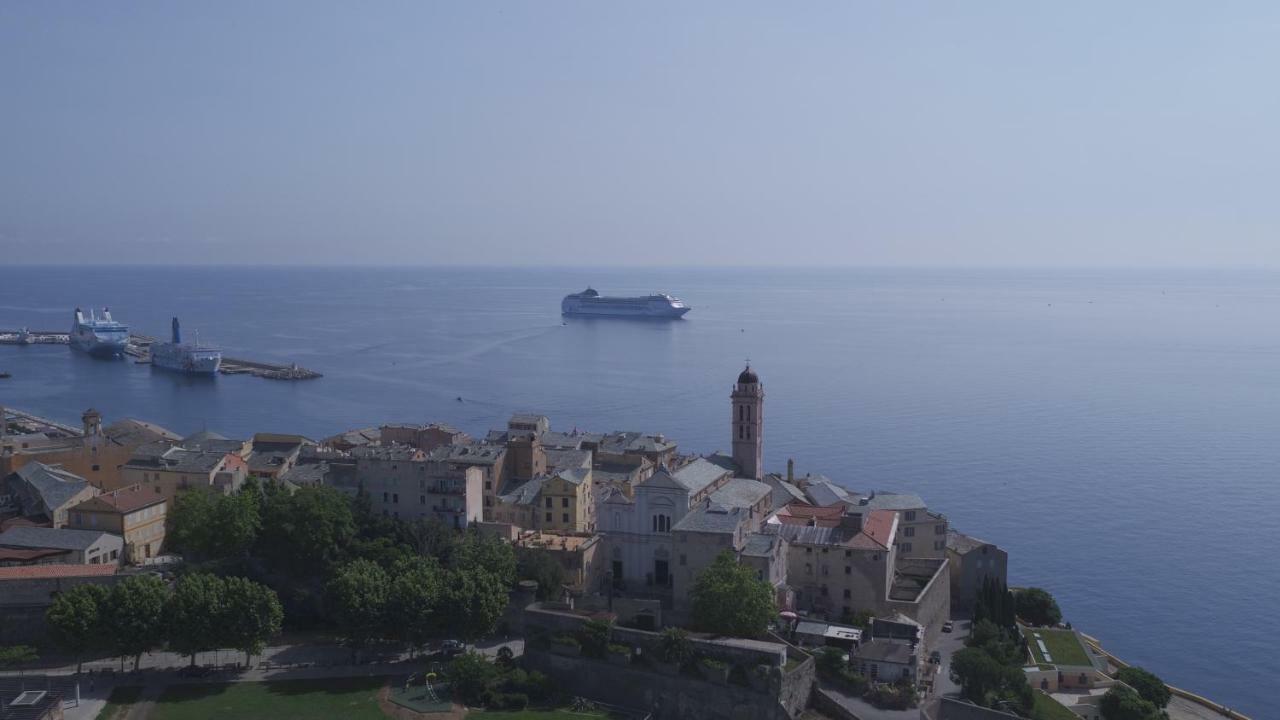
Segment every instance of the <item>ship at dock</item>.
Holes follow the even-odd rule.
[[[128,326],[113,320],[109,308],[103,308],[100,318],[91,308],[87,317],[81,308],[76,307],[72,329],[69,334],[69,344],[74,348],[96,357],[116,357],[123,354],[129,337],[129,330]]]
[[[150,349],[151,362],[154,367],[193,374],[208,375],[216,375],[221,367],[222,355],[219,348],[200,344],[198,334],[195,343],[182,343],[179,319],[175,316],[172,320],[172,341],[165,343],[153,343]]]
[[[680,299],[664,293],[655,293],[647,296],[631,297],[612,297],[604,296],[589,286],[585,291],[568,295],[562,301],[562,315],[646,318],[680,318],[692,309]]]

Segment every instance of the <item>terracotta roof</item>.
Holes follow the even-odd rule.
[[[896,512],[892,510],[874,510],[866,515],[860,533],[854,538],[850,544],[855,547],[887,549],[892,541],[892,533],[896,516]]]
[[[89,511],[130,513],[140,509],[164,502],[164,496],[151,493],[145,493],[141,484],[135,484],[93,497],[75,506],[75,510]]]
[[[777,517],[780,523],[795,525],[809,525],[812,519],[815,526],[833,528],[839,526],[845,509],[840,505],[823,507],[797,503],[792,503],[779,510]]]
[[[84,565],[76,564],[45,564],[41,565],[6,567],[0,567],[0,581],[13,580],[43,579],[69,577],[93,577],[114,575],[119,568],[113,564]]]

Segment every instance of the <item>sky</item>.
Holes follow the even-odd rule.
[[[1280,4],[1272,2],[633,2],[222,2],[0,2],[0,267],[22,263],[907,266],[1280,266]]]

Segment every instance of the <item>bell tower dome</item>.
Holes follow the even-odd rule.
[[[760,480],[763,475],[762,449],[763,443],[763,409],[764,391],[758,377],[748,364],[738,377],[731,394],[732,422],[732,456],[739,469],[740,476]]]

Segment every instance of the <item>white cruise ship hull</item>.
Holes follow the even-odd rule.
[[[664,294],[658,294],[641,297],[604,297],[588,287],[587,291],[566,296],[562,302],[562,315],[587,316],[647,318],[680,318],[692,309],[677,298]]]
[[[221,361],[221,352],[216,350],[196,349],[168,343],[154,345],[151,350],[151,358],[153,367],[192,374],[213,375],[219,372]]]

